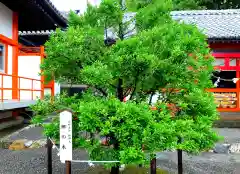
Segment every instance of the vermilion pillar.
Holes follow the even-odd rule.
[[[18,13],[14,12],[13,11],[12,28],[12,38],[17,44],[16,46],[13,46],[13,50],[12,65],[12,76],[13,74],[12,81],[12,99],[18,99],[19,94],[18,87],[18,57]]]
[[[41,99],[45,98],[44,97],[44,77],[45,76],[41,75]],[[40,48],[41,60],[41,64],[43,62],[44,56],[44,46],[41,46]]]

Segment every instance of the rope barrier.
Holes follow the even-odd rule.
[[[94,166],[93,162],[94,163],[117,163],[121,161],[98,161],[84,160],[71,160],[71,162],[80,163],[88,163],[89,166]],[[49,136],[49,139],[53,145],[53,147],[52,148],[57,150],[58,151],[58,155],[57,153],[58,157],[60,154],[60,150],[59,149],[51,138]]]
[[[94,161],[84,160],[86,161],[82,160],[73,160],[70,162],[84,163],[117,163],[121,161]]]

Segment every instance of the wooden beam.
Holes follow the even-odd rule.
[[[5,43],[3,44],[7,44],[13,46],[17,46],[18,44],[18,42],[5,36],[1,34],[0,35],[0,42]]]

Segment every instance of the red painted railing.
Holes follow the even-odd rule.
[[[1,81],[0,86],[1,96],[0,101],[3,102],[5,100],[12,100],[10,99],[4,99],[4,92],[7,91],[12,91],[16,90],[18,91],[18,95],[17,98],[13,98],[13,96],[12,95],[12,99],[19,100],[20,102],[21,98],[21,91],[30,91],[31,93],[31,100],[34,100],[34,92],[40,92],[40,97],[43,98],[44,92],[44,85],[42,80],[19,76],[15,76],[7,74],[0,74]],[[16,79],[13,79],[18,81],[18,87],[14,89],[13,87],[9,88],[5,88],[4,85],[4,84],[6,81],[6,77],[10,77],[11,79],[11,87],[12,85],[12,79],[14,78]],[[27,80],[31,82],[31,86],[28,88],[21,88],[21,80],[23,80],[23,79]],[[40,82],[40,89],[34,89],[34,82]]]

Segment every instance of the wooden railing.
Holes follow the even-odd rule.
[[[0,84],[1,97],[0,100],[2,102],[5,100],[12,100],[10,99],[17,100],[21,101],[21,91],[27,91],[31,92],[31,99],[28,100],[34,100],[34,92],[40,92],[40,98],[43,98],[44,92],[44,90],[43,81],[39,79],[35,79],[26,77],[19,76],[15,76],[7,74],[0,74],[1,81]],[[17,97],[13,97],[13,95],[11,95],[11,98],[4,98],[4,92],[6,91],[17,91],[18,93]],[[31,84],[29,88],[21,88],[21,81],[24,79],[29,81],[27,82],[31,82]],[[40,82],[39,89],[35,89],[34,86],[34,82]],[[18,85],[17,88],[13,87],[13,79],[18,81]],[[4,87],[7,85],[3,85],[7,82],[5,81],[11,82],[6,86],[12,86],[10,87]],[[10,80],[6,80],[7,77],[10,77]]]

